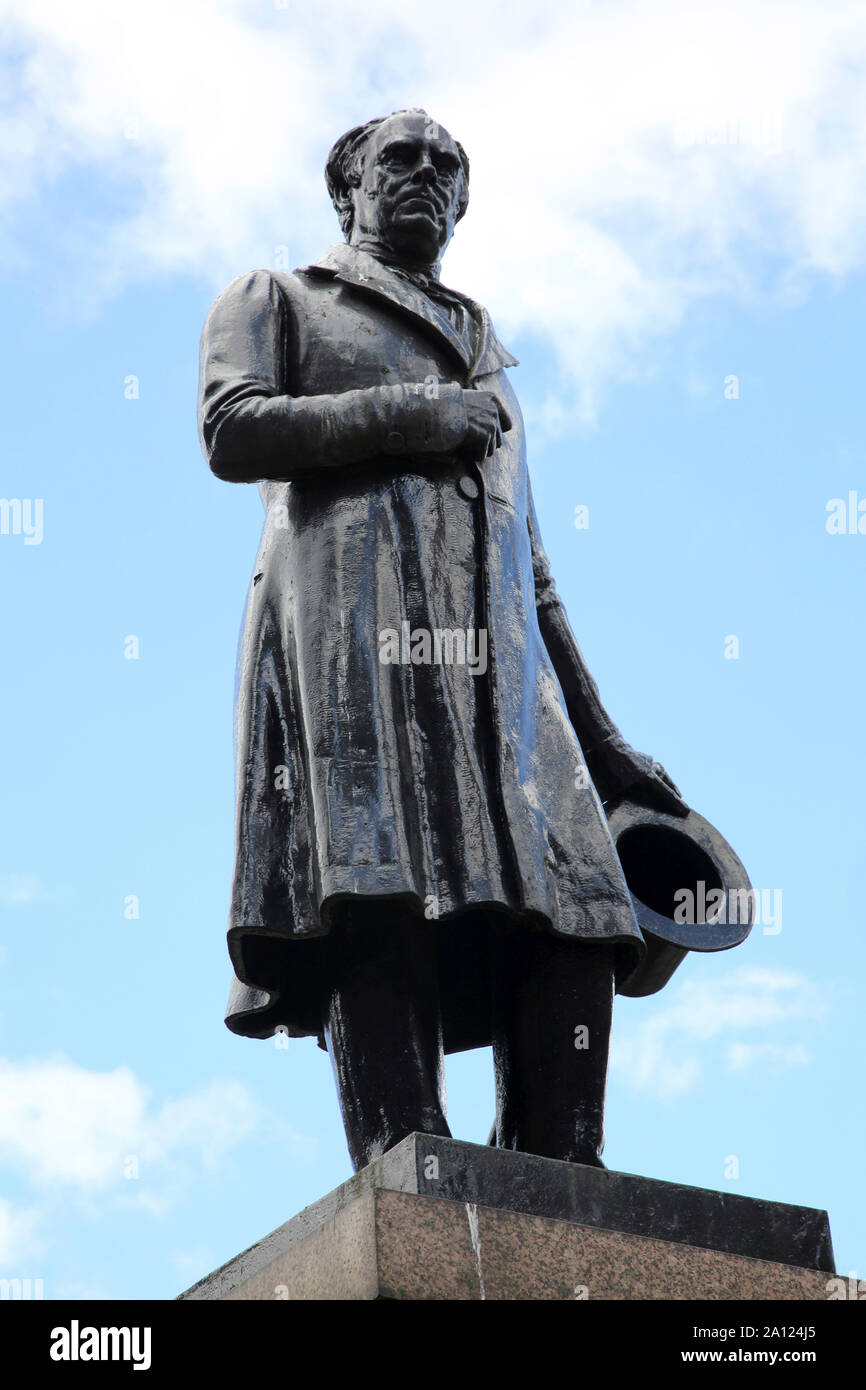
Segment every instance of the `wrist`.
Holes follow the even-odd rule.
[[[466,433],[468,422],[461,388],[458,383],[442,382],[432,375],[423,381],[378,388],[383,397],[383,451],[390,454],[413,453],[450,453],[458,448]]]

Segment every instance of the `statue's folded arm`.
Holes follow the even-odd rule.
[[[289,480],[315,469],[337,467],[387,455],[452,452],[460,445],[468,428],[460,383],[440,383],[433,399],[423,382],[375,386],[333,394],[293,396],[285,391],[284,344],[292,339],[287,330],[288,303],[271,273],[257,270],[236,280],[216,301],[206,321],[201,344],[199,425],[203,449],[214,474],[227,481]]]

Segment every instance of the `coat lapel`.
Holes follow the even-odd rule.
[[[466,296],[451,290],[465,305],[480,326],[474,359],[470,360],[465,343],[443,314],[437,313],[426,295],[402,277],[391,273],[385,265],[367,253],[344,244],[335,244],[321,261],[301,268],[307,272],[330,276],[386,301],[404,313],[423,323],[425,327],[443,341],[459,359],[468,381],[506,366],[517,365],[517,360],[503,348],[496,337],[487,311]]]
[[[502,346],[494,332],[490,316],[485,308],[460,292],[451,291],[461,299],[480,325],[476,353],[469,372],[469,380],[481,377],[507,367],[519,365],[518,360]]]

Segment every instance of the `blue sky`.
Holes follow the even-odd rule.
[[[620,3],[550,6],[534,28],[522,10],[445,7],[435,35],[427,33],[424,7],[374,6],[366,42],[347,32],[342,6],[156,5],[133,16],[88,0],[74,10],[40,2],[4,24],[3,265],[4,497],[43,501],[42,541],[0,534],[6,675],[1,694],[5,787],[0,845],[0,1276],[43,1278],[46,1296],[169,1298],[351,1174],[328,1059],[309,1039],[282,1047],[232,1037],[221,1022],[230,977],[224,938],[233,838],[232,694],[237,634],[263,516],[257,490],[217,482],[201,458],[195,424],[198,335],[212,297],[230,277],[252,266],[314,260],[340,235],[320,172],[329,143],[353,123],[404,105],[423,105],[463,141],[473,165],[470,210],[444,263],[443,280],[483,300],[521,365],[511,374],[528,422],[531,472],[544,540],[566,608],[610,712],[632,744],[662,760],[691,804],[729,837],[757,888],[782,892],[782,927],[722,956],[689,958],[659,996],[617,1002],[607,1121],[610,1168],[829,1209],[839,1271],[863,1270],[866,1231],[857,1166],[864,1143],[859,1047],[862,975],[864,534],[828,534],[828,503],[866,492],[861,340],[866,313],[866,120],[853,97],[866,59],[866,20],[848,3],[732,6]],[[491,1058],[484,1051],[448,1059],[449,1115],[456,1136],[483,1142],[493,1113]],[[509,215],[506,187],[526,198],[521,221]],[[589,529],[573,526],[577,506],[589,506]]]

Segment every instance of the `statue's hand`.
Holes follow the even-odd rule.
[[[592,776],[599,793],[605,802],[617,796],[628,795],[644,803],[676,815],[686,816],[689,809],[675,784],[662,766],[650,757],[635,750],[622,738],[617,736],[601,744],[594,752]]]
[[[484,459],[502,444],[502,434],[512,428],[512,423],[504,407],[493,393],[479,390],[464,389],[463,398],[468,424],[462,447],[476,460]]]

